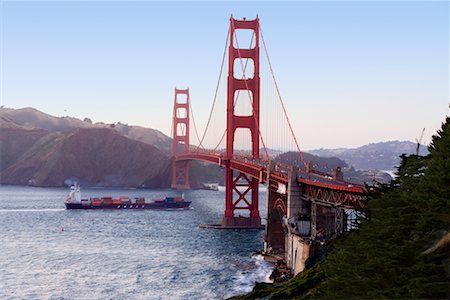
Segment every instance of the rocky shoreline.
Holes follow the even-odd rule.
[[[273,283],[276,284],[285,282],[293,278],[293,275],[290,269],[287,267],[285,259],[281,259],[276,261],[274,265],[276,267],[275,268],[269,277],[269,279],[273,280]]]

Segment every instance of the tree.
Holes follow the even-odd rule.
[[[358,229],[331,242],[329,252],[322,261],[311,268],[297,275],[294,279],[279,287],[275,286],[263,287],[241,298],[244,299],[262,298],[267,299],[305,299],[309,298],[332,299],[370,299],[375,298],[420,299],[450,299],[450,293],[450,157],[450,117],[434,137],[429,147],[430,154],[425,157],[415,155],[401,156],[401,163],[397,173],[398,177],[388,186],[382,186],[380,192],[369,195],[368,207],[364,209],[365,218]]]
[[[368,207],[370,218],[362,222],[359,230],[336,242],[335,246],[324,262],[325,280],[321,283],[320,290],[326,298],[448,298],[450,290],[449,275],[446,269],[449,263],[448,254],[436,253],[425,254],[427,250],[450,230],[450,132],[449,117],[434,137],[429,149],[430,153],[426,158],[415,155],[403,156],[398,172],[398,178],[384,191],[378,196],[371,196]]]

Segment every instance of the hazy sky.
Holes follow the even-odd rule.
[[[156,128],[170,135],[174,87],[189,87],[197,124],[201,129],[205,125],[213,98],[231,14],[238,18],[253,19],[258,13],[274,70],[296,134],[303,149],[359,146],[365,143],[392,140],[415,140],[426,127],[424,142],[428,142],[448,113],[449,93],[449,1],[397,2],[386,1],[242,2],[156,2],[151,1],[123,2],[57,1],[43,2],[1,1],[1,104],[11,108],[33,107],[56,116],[90,117],[94,122],[119,122]]]

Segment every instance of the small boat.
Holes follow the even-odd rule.
[[[159,199],[155,199],[149,200],[142,197],[133,198],[125,197],[116,198],[108,197],[82,199],[80,188],[79,186],[71,186],[70,191],[65,200],[66,209],[152,209],[156,210],[177,209],[189,209],[190,201],[185,201],[183,196],[181,197],[167,197]]]
[[[202,189],[206,190],[219,191],[218,184],[204,183]]]

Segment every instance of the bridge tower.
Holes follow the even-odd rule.
[[[230,161],[234,155],[234,142],[236,129],[241,128],[245,128],[250,130],[252,145],[252,159],[260,159],[259,140],[260,98],[259,55],[259,21],[258,17],[254,20],[236,20],[231,15],[230,22],[230,30],[229,59],[227,101],[227,126],[226,149],[226,199],[224,216],[222,222],[222,226],[227,227],[260,228],[261,222],[258,206],[258,180],[241,173],[234,174]],[[236,96],[239,93],[243,93],[248,94],[251,102],[252,110],[250,115],[243,116],[235,114]],[[242,30],[253,31],[255,42],[253,48],[248,49],[244,48],[240,48],[235,38],[235,34],[236,30]],[[249,59],[253,61],[254,71],[254,76],[251,78],[235,78],[235,68],[244,68],[241,59]],[[242,211],[246,216],[235,215]]]
[[[189,111],[189,89],[179,89],[175,88],[173,119],[173,134],[172,153],[173,157],[172,168],[172,183],[171,187],[174,189],[190,189],[189,178],[189,161],[176,161],[177,155],[187,153],[189,152]]]

